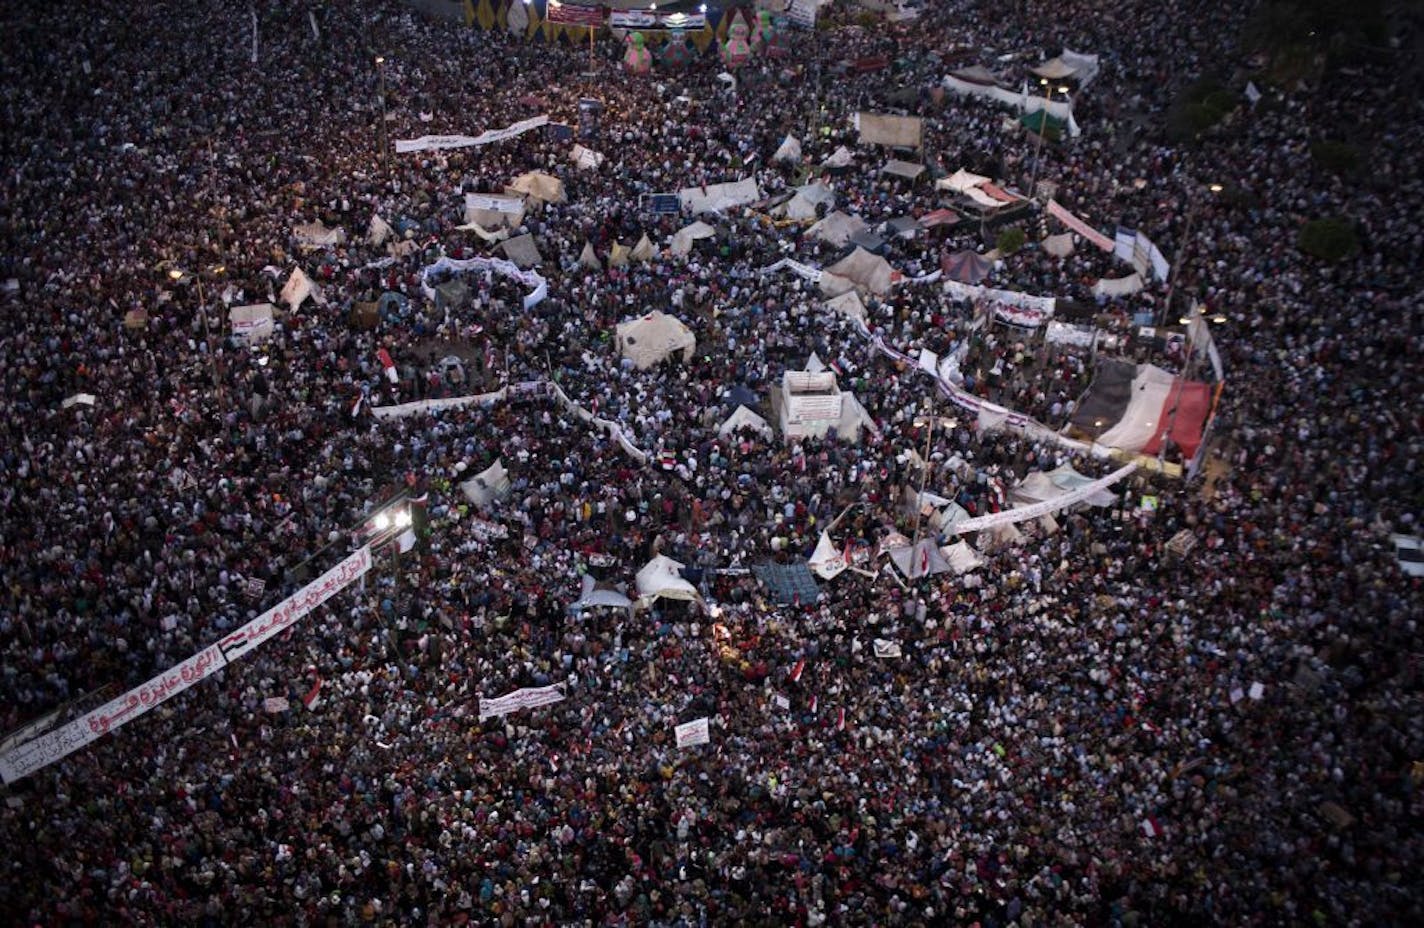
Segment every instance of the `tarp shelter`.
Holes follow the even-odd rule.
[[[866,322],[866,309],[855,289],[851,289],[824,302],[824,306],[828,309],[842,314],[852,319]]]
[[[977,537],[982,549],[988,551],[1014,546],[1023,542],[1024,536],[1014,523],[1004,523],[982,530]]]
[[[274,330],[274,306],[268,303],[233,306],[228,313],[233,338],[251,345],[263,342],[270,338]]]
[[[749,177],[738,181],[725,183],[685,188],[678,192],[681,205],[695,216],[707,212],[718,212],[753,203],[762,198],[754,177]]]
[[[768,438],[773,436],[773,430],[767,421],[761,416],[744,405],[738,405],[731,415],[722,424],[717,431],[720,436],[726,436],[736,434],[747,428],[752,429]]]
[[[279,301],[286,304],[294,312],[306,299],[311,298],[320,306],[324,303],[319,290],[306,274],[299,268],[295,268],[284,286],[279,297]]]
[[[1094,296],[1102,298],[1111,298],[1131,295],[1143,289],[1144,283],[1140,274],[1135,272],[1123,278],[1102,278],[1093,285],[1092,291]]]
[[[827,215],[808,229],[807,234],[812,237],[839,246],[844,246],[855,233],[866,227],[866,223],[858,217],[835,211]]]
[[[837,150],[822,163],[822,167],[834,171],[842,171],[849,168],[852,164],[853,160],[853,154],[849,149],[844,146],[839,146]]]
[[[753,573],[768,591],[775,602],[780,605],[797,605],[813,603],[819,599],[820,593],[811,570],[805,562],[783,564],[766,562],[752,566]]]
[[[773,161],[799,162],[802,157],[802,149],[798,140],[793,136],[788,134],[772,156]]]
[[[378,247],[394,234],[392,227],[379,215],[373,215],[368,227],[367,240],[370,245]]]
[[[866,144],[877,144],[900,148],[917,148],[921,146],[923,124],[919,117],[861,112],[856,114],[856,124],[859,131],[859,142]]]
[[[974,571],[984,564],[984,560],[969,544],[966,540],[961,539],[955,543],[943,547],[939,550],[953,572],[960,575]]]
[[[684,564],[662,555],[657,555],[636,573],[636,588],[639,595],[639,604],[645,606],[651,605],[655,601],[662,598],[690,601],[700,601],[700,595],[694,586],[680,575]]]
[[[858,249],[862,249],[873,254],[878,254],[882,252],[886,243],[886,239],[871,228],[867,227],[857,231],[851,235],[847,244]]]
[[[969,83],[982,85],[987,87],[1001,84],[1000,77],[985,67],[978,65],[974,65],[952,71],[951,76]]]
[[[656,256],[656,252],[646,233],[644,233],[636,244],[632,249],[629,256],[631,260],[640,261],[646,261],[651,259]]]
[[[992,263],[988,258],[972,251],[965,250],[944,255],[941,261],[941,268],[946,277],[965,284],[976,285],[986,278],[992,270]]]
[[[567,200],[564,184],[559,178],[540,172],[528,172],[518,176],[509,186],[510,190],[536,201],[548,203],[561,203]]]
[[[868,429],[874,434],[878,433],[873,421],[853,395],[839,390],[832,372],[813,373],[805,371],[786,371],[780,389],[779,422],[784,437],[788,442],[807,436],[823,437],[834,429],[838,437],[854,442],[859,441],[862,432]]]
[[[894,271],[886,260],[861,248],[857,248],[854,252],[826,269],[827,273],[851,282],[855,286],[869,293],[879,296],[889,292],[894,282]]]
[[[907,578],[912,579],[934,575],[950,571],[952,567],[931,539],[925,538],[913,545],[896,547],[887,552],[894,566]]]
[[[925,230],[944,226],[951,226],[959,222],[960,218],[958,214],[949,209],[940,208],[928,213],[919,218],[919,223]]]
[[[626,266],[629,262],[630,249],[621,243],[615,242],[612,246],[608,261],[609,267],[619,267]]]
[[[710,225],[701,221],[696,221],[675,233],[670,242],[669,251],[676,256],[684,256],[689,254],[695,241],[713,237],[716,230]]]
[[[505,240],[500,246],[506,257],[521,269],[527,269],[539,266],[543,261],[532,234],[525,234]]]
[[[821,183],[817,182],[798,187],[793,197],[772,211],[774,215],[781,215],[788,219],[801,220],[815,218],[818,205],[824,204],[829,206],[835,203],[835,192]]]
[[[1019,122],[1028,129],[1041,135],[1048,131],[1063,134],[1067,126],[1067,121],[1056,117],[1050,114],[1047,109],[1039,109],[1032,112],[1026,112],[1019,117]]]
[[[319,220],[314,222],[293,227],[293,235],[300,248],[309,250],[337,246],[345,243],[347,237],[344,229],[338,228],[328,228]]]
[[[643,316],[618,323],[616,331],[617,348],[623,356],[629,358],[638,369],[647,369],[661,362],[677,351],[683,352],[683,360],[690,360],[695,349],[696,339],[690,329],[674,317],[655,310]]]
[[[459,308],[465,306],[469,300],[470,291],[468,286],[462,279],[455,278],[435,286],[436,302],[437,309],[443,310]]]
[[[605,608],[623,610],[631,614],[634,603],[619,589],[611,584],[600,583],[591,574],[583,574],[580,598],[570,606],[570,610],[579,616],[590,609]]]
[[[903,161],[896,159],[891,159],[881,168],[881,173],[900,177],[912,181],[916,180],[927,170],[923,164]]]
[[[1073,233],[1062,233],[1060,234],[1047,236],[1042,243],[1043,250],[1054,257],[1064,258],[1074,253]]]
[[[820,373],[828,369],[825,364],[820,358],[817,353],[813,351],[807,360],[804,366],[804,370],[813,373]]]
[[[1065,463],[1046,474],[1052,482],[1066,492],[1077,490],[1088,484],[1094,483],[1097,479],[1080,473],[1073,468],[1071,464]],[[1096,492],[1087,498],[1088,505],[1100,507],[1112,506],[1116,498],[1110,488]]]
[[[990,178],[972,173],[963,169],[959,169],[952,176],[939,180],[936,184],[936,188],[962,192],[989,182]]]
[[[508,495],[511,485],[508,475],[501,460],[497,459],[493,464],[472,478],[459,484],[460,490],[471,503],[480,508],[487,508],[495,501]]]
[[[586,241],[580,254],[578,263],[582,266],[595,270],[602,270],[602,265],[593,248],[591,242]]]
[[[921,224],[914,218],[907,215],[890,219],[883,224],[882,229],[888,234],[904,238],[912,238],[921,228]]]
[[[849,567],[843,551],[837,549],[826,531],[821,531],[817,546],[808,561],[808,567],[818,576],[825,580],[833,579]]]

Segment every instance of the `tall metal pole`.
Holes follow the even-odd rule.
[[[386,117],[386,90],[384,72],[384,56],[377,56],[375,60],[378,70],[380,114],[380,126],[378,134],[378,140],[381,146],[383,167],[389,175],[389,146],[387,136],[388,129]]]
[[[931,407],[928,415],[926,449],[922,464],[922,472],[919,492],[915,501],[915,519],[912,544],[918,544],[919,540],[923,506],[924,506],[923,497],[926,490],[930,467],[930,458],[936,420]]]
[[[1034,160],[1029,189],[1029,197],[1033,199],[1036,195],[1036,180],[1039,169],[1039,162],[1043,140],[1046,131],[1052,95],[1054,88],[1045,78],[1041,83],[1048,88],[1045,97],[1045,105],[1042,111],[1035,149]]]

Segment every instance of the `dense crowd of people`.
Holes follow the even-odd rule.
[[[135,686],[242,625],[353,549],[373,510],[398,491],[421,497],[421,534],[291,630],[150,713],[5,789],[0,828],[10,850],[0,908],[16,924],[1158,925],[1419,923],[1424,715],[1421,705],[1418,582],[1400,573],[1389,535],[1419,531],[1418,286],[1421,124],[1400,110],[1399,75],[1386,59],[1302,92],[1254,74],[1265,95],[1192,144],[1174,143],[1161,116],[1187,81],[1247,55],[1233,44],[1246,8],[1197,1],[1121,4],[1114,15],[1087,4],[929,2],[909,25],[854,25],[853,10],[823,8],[820,30],[791,33],[788,58],[760,59],[720,80],[713,55],[682,71],[629,76],[617,67],[619,44],[596,49],[424,20],[395,0],[313,6],[163,1],[118,11],[20,1],[0,12],[5,121],[2,347],[10,374],[0,392],[0,721],[7,732],[54,712],[57,721]],[[997,233],[971,221],[887,240],[883,256],[903,276],[887,295],[865,295],[865,323],[827,308],[812,282],[765,269],[784,257],[823,268],[845,252],[757,208],[702,217],[715,229],[683,256],[668,239],[696,217],[648,211],[647,195],[753,177],[774,198],[820,176],[819,165],[844,145],[848,170],[824,177],[838,209],[872,222],[926,214],[946,202],[932,182],[913,184],[880,172],[889,153],[858,141],[851,114],[887,110],[891,90],[915,90],[908,112],[925,118],[921,154],[942,175],[963,167],[1025,192],[1034,174],[1098,228],[1144,229],[1168,256],[1184,256],[1169,314],[1162,285],[1112,299],[1094,297],[1099,277],[1121,275],[1111,258],[1085,246],[1055,258],[1036,207],[1019,222],[1028,244],[998,257],[987,284],[1082,306],[1105,338],[1088,349],[1000,323],[932,280],[943,256],[989,250]],[[1022,538],[970,536],[985,561],[972,578],[952,572],[906,579],[877,554],[943,526],[914,504],[926,488],[973,516],[1002,511],[1023,477],[1067,465],[1099,478],[1119,465],[1058,441],[1097,364],[1108,356],[1184,370],[1181,344],[1133,337],[1134,314],[1172,315],[1198,301],[1226,320],[1213,328],[1227,377],[1205,455],[1180,479],[1141,470],[1112,489],[1112,503],[1023,524]],[[512,232],[531,234],[548,297],[525,309],[526,286],[512,277],[472,272],[467,300],[437,304],[423,270],[438,259],[504,255],[465,221],[464,193],[498,193],[527,170],[560,178],[568,198],[531,209]],[[1065,46],[1101,56],[1102,72],[1073,99],[1082,136],[1038,145],[1005,109],[943,93],[951,66],[989,64],[1015,79]],[[874,422],[859,435],[789,440],[719,427],[740,402],[776,421],[772,395],[813,353]],[[631,591],[634,574],[656,554],[683,563],[695,600],[571,612],[585,574]],[[874,341],[916,358],[922,348],[957,360],[957,387],[1041,421],[1036,432],[983,427]],[[474,134],[542,114],[580,128],[579,99],[603,106],[596,135],[574,139],[539,129],[489,146],[395,154],[393,140]],[[619,356],[618,322],[660,309],[693,331],[696,349],[641,370]],[[751,569],[803,563],[827,528],[857,568],[782,602]],[[295,268],[311,278],[321,299],[281,306],[272,337],[257,344],[233,338],[227,307],[273,301]],[[1296,248],[1302,222],[1344,214],[1361,230],[1357,258],[1327,265]],[[502,717],[480,719],[478,700],[560,683],[564,698]],[[1366,176],[1341,177],[1311,147],[1344,138],[1369,153]],[[557,384],[395,418],[372,410],[439,397]],[[477,505],[459,483],[501,461],[511,480],[503,499]],[[346,241],[309,249],[293,229],[314,221],[346,232]],[[709,743],[678,748],[674,726],[710,719]],[[613,247],[648,237],[658,253],[610,266]],[[613,423],[646,461],[573,412],[573,405]],[[803,146],[800,162],[771,159],[788,133]],[[593,170],[570,157],[575,140],[606,158]],[[846,63],[883,55],[894,69],[862,71]],[[367,325],[358,308],[397,294]]]

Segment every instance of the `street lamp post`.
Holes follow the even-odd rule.
[[[392,599],[399,609],[400,582],[401,568],[400,557],[401,537],[412,525],[412,517],[408,503],[393,511],[386,510],[378,512],[370,524],[374,530],[374,538],[391,533],[385,543],[390,544],[393,556],[393,592]],[[405,659],[395,630],[381,612],[383,622],[391,639],[393,651],[398,661]]]
[[[202,323],[204,347],[207,355],[213,384],[220,406],[225,407],[225,396],[216,363],[215,352],[211,339],[208,312],[203,286],[203,275],[201,269],[190,276],[196,284],[199,308]],[[181,282],[188,275],[181,269],[175,268],[169,271],[169,277],[176,283]],[[216,265],[209,269],[214,275],[221,275],[226,270],[224,265]]]
[[[383,167],[389,174],[389,146],[387,136],[388,129],[386,115],[386,88],[384,70],[385,57],[379,55],[374,58],[378,72],[380,117],[378,140],[381,147]]]
[[[1042,113],[1035,150],[1033,166],[1029,188],[1029,197],[1033,198],[1036,194],[1036,181],[1039,169],[1039,164],[1044,135],[1046,134],[1047,122],[1052,95],[1055,89],[1066,95],[1070,89],[1065,86],[1055,86],[1046,79],[1040,79],[1040,84],[1046,88],[1045,95],[1045,103]]]
[[[1163,306],[1158,318],[1158,327],[1165,326],[1170,318],[1171,307],[1176,282],[1184,270],[1184,264],[1189,254],[1193,224],[1200,200],[1193,190],[1189,195],[1183,239],[1178,246],[1174,264],[1168,269],[1167,284],[1163,300]],[[1205,188],[1212,194],[1218,193],[1224,188],[1219,183],[1211,183]]]

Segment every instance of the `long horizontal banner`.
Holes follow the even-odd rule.
[[[975,302],[986,300],[1005,305],[1029,310],[1045,316],[1051,316],[1055,313],[1056,299],[1052,297],[1037,296],[1018,292],[965,284],[951,279],[944,281],[944,290],[955,299]]]
[[[564,683],[542,687],[518,689],[503,696],[492,698],[479,697],[479,719],[482,721],[489,718],[503,716],[525,708],[534,708],[558,703],[565,700]]]
[[[1132,473],[1137,469],[1137,463],[1129,463],[1110,474],[1062,495],[1025,506],[1013,508],[981,517],[960,520],[944,527],[947,532],[957,534],[978,531],[1007,524],[1022,522],[1041,517],[1086,500],[1098,491],[1107,489]]]
[[[1081,235],[1103,251],[1110,252],[1114,251],[1114,240],[1094,229],[1055,200],[1051,198],[1047,205],[1047,211],[1067,227]]]
[[[592,26],[597,27],[601,25],[603,20],[603,9],[599,6],[583,6],[568,2],[558,3],[552,2],[547,5],[547,21],[551,23],[565,25]]]
[[[474,137],[457,135],[447,136],[428,135],[408,140],[396,140],[395,145],[396,153],[408,153],[462,148],[497,143],[546,125],[549,121],[548,115],[541,115],[512,124],[502,129],[489,130]]]
[[[609,27],[616,28],[661,30],[701,30],[706,24],[706,16],[700,13],[687,14],[678,12],[664,13],[653,11],[631,10],[612,10],[609,15]]]
[[[239,630],[80,718],[0,754],[0,776],[8,784],[56,762],[158,706],[216,672],[295,623],[369,571],[372,557],[368,546],[358,550],[330,570]]]
[[[785,268],[792,271],[804,279],[814,283],[819,283],[823,275],[823,271],[819,269],[788,258],[783,258],[761,270],[762,274],[771,273]]]
[[[435,292],[427,279],[439,273],[460,273],[470,271],[487,271],[511,278],[532,289],[523,299],[523,305],[526,310],[532,308],[548,296],[547,281],[539,274],[521,269],[514,263],[505,259],[477,257],[463,260],[443,257],[422,270],[421,284],[422,290],[427,299],[435,300]]]

